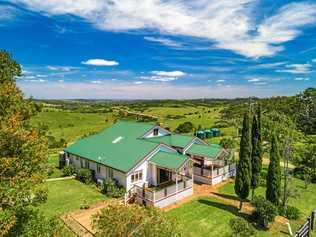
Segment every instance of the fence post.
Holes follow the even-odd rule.
[[[312,211],[311,216],[311,230],[314,230],[314,225],[316,213],[316,209]]]
[[[308,235],[306,236],[310,237],[311,235],[311,224],[312,226],[311,221],[311,217],[307,217],[309,218],[307,219],[309,223],[308,228],[309,228],[308,233]]]

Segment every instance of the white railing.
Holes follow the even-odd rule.
[[[154,203],[160,200],[168,197],[192,187],[193,183],[192,179],[188,179],[183,181],[178,181],[178,184],[174,183],[170,185],[163,188],[159,189],[159,187],[153,187],[157,190],[155,190],[152,188],[145,188],[137,186],[135,186],[135,191],[138,197],[149,201],[153,203]]]
[[[209,168],[193,167],[193,171],[195,175],[203,176],[206,177],[210,178],[214,178],[218,176],[224,175],[228,173],[232,173],[233,174],[236,168],[236,164],[233,163],[222,167],[221,168],[217,168],[213,169]]]

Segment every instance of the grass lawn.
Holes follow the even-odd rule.
[[[62,177],[63,175],[62,170],[58,168],[59,164],[59,155],[55,153],[56,154],[50,154],[48,158],[48,164],[50,164],[53,168],[53,172],[50,174],[49,174],[47,178],[49,179],[50,178],[55,178]]]
[[[291,184],[293,188],[297,190],[297,197],[295,198],[290,198],[289,201],[289,205],[297,207],[302,213],[301,219],[297,220],[291,220],[290,223],[293,231],[295,231],[299,228],[301,224],[305,222],[307,216],[309,216],[312,210],[316,208],[316,184],[310,184],[308,188],[306,190],[304,187],[304,181],[294,178]],[[228,195],[232,197],[232,198],[236,198],[236,196],[234,190],[234,183],[229,183],[222,187],[219,191],[222,194]],[[259,187],[256,191],[256,195],[260,195],[265,196],[265,187]],[[315,232],[314,235],[316,235]]]
[[[51,217],[72,211],[80,208],[81,204],[86,201],[89,205],[90,204],[106,199],[106,197],[95,189],[94,187],[84,184],[76,180],[65,180],[61,181],[46,182],[44,185],[48,188],[48,198],[47,202],[39,207],[41,211],[43,211],[46,216]]]

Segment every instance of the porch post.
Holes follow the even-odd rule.
[[[176,172],[176,193],[178,193],[178,174]]]

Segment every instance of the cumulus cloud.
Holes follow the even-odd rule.
[[[89,60],[81,62],[81,63],[86,65],[101,66],[116,66],[120,64],[116,61],[101,59],[89,59]]]
[[[299,77],[293,79],[296,81],[306,81],[311,80],[309,78]]]
[[[103,82],[99,80],[92,80],[94,81],[90,81],[90,83],[95,84],[101,84]]]
[[[311,71],[312,65],[307,63],[308,64],[293,64],[285,65],[285,69],[275,70],[278,72],[282,72],[294,74],[309,74]]]
[[[181,71],[151,71],[152,74],[159,76],[175,77],[181,77],[186,75],[187,74]]]
[[[174,81],[188,74],[184,73],[186,72],[178,71],[151,71],[150,74],[152,75],[144,76],[140,76],[139,79],[144,80],[148,80],[160,82],[169,82]]]
[[[300,2],[288,3],[276,11],[273,15],[267,16],[262,20],[258,19],[255,12],[258,5],[256,0],[237,0],[231,1],[205,0],[185,1],[171,0],[167,1],[163,0],[145,0],[141,1],[129,0],[79,0],[75,1],[53,0],[13,0],[14,3],[21,4],[25,7],[44,14],[53,15],[71,14],[82,18],[92,23],[99,29],[109,31],[125,31],[123,32],[149,30],[158,32],[165,35],[170,35],[194,37],[208,40],[211,44],[220,49],[226,49],[245,56],[255,58],[274,55],[284,49],[283,44],[296,38],[302,33],[302,28],[316,22],[316,4],[309,2]],[[173,44],[173,42],[162,39],[148,38],[152,41],[168,44]]]

